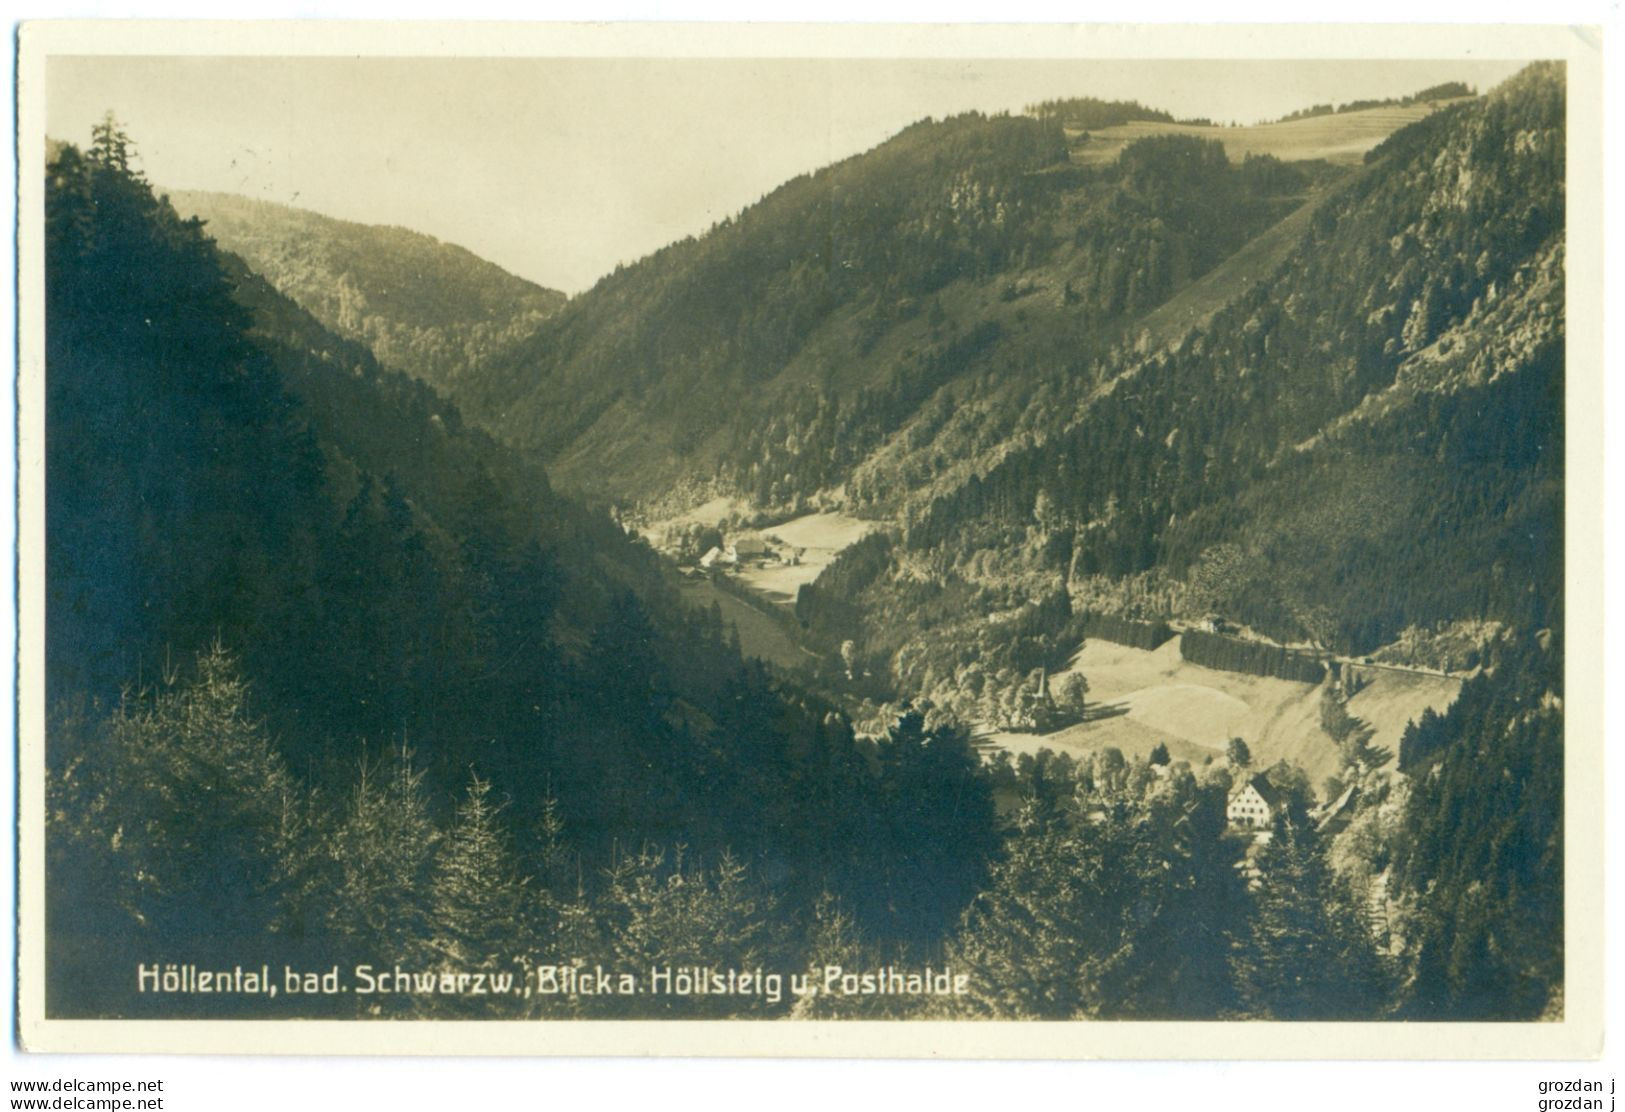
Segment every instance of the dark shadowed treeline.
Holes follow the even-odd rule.
[[[1325,678],[1326,668],[1320,660],[1295,652],[1284,647],[1196,630],[1190,630],[1181,635],[1180,652],[1182,658],[1203,666],[1306,683],[1319,683]]]
[[[1562,646],[1549,632],[1503,646],[1494,676],[1472,681],[1448,711],[1407,731],[1400,750],[1413,786],[1394,863],[1396,886],[1413,919],[1413,968],[1401,998],[1404,1013],[1420,1017],[1443,1015],[1477,1019],[1559,1014],[1564,950],[1564,899]]]
[[[1155,650],[1175,635],[1175,631],[1164,622],[1151,622],[1137,621],[1108,614],[1087,613],[1082,616],[1081,631],[1085,637],[1095,637],[1148,651]]]
[[[511,442],[544,451],[568,488],[599,496],[649,499],[673,486],[672,460],[747,493],[760,505],[787,506],[842,481],[945,386],[996,370],[1005,376],[1115,335],[1126,317],[1149,310],[1294,207],[1309,178],[1269,158],[1231,168],[1217,142],[1174,136],[1134,144],[1118,166],[1073,167],[1059,120],[971,114],[911,126],[872,151],[791,181],[700,238],[679,242],[602,280],[540,328],[532,342],[483,367],[458,388],[469,409]],[[1027,335],[1026,307],[1062,331]]]
[[[689,847],[694,859],[715,862],[725,850],[752,866],[790,910],[833,891],[881,938],[932,936],[972,894],[989,845],[991,809],[975,807],[974,760],[950,761],[963,739],[863,747],[834,709],[744,662],[716,616],[682,609],[652,554],[609,521],[552,494],[539,472],[469,428],[426,387],[379,368],[361,348],[333,336],[212,245],[195,222],[181,221],[132,168],[129,142],[109,120],[87,153],[64,147],[50,165],[48,187],[48,674],[54,718],[47,759],[66,806],[54,827],[52,926],[68,976],[92,976],[114,935],[136,951],[169,953],[203,938],[321,941],[331,915],[289,911],[299,868],[332,835],[315,821],[353,793],[358,772],[404,744],[415,750],[425,817],[443,826],[472,775],[511,818],[515,848],[528,852],[547,813],[564,823],[590,889],[605,862],[644,846]],[[252,756],[239,759],[193,729],[197,692]],[[228,790],[245,792],[239,810],[209,805]],[[158,884],[161,906],[146,906],[147,884]],[[259,767],[248,786],[223,782]],[[221,860],[195,870],[213,846]]]

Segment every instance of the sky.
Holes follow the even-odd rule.
[[[524,278],[575,295],[613,269],[740,211],[785,180],[870,148],[915,120],[967,111],[1017,111],[1035,100],[1079,96],[1135,100],[1176,114],[1247,123],[1275,118],[1307,105],[1407,94],[1450,79],[1489,89],[1523,63],[1488,61],[1239,61],[786,59],[98,57],[52,57],[46,82],[47,133],[83,145],[93,124],[111,109],[134,140],[148,179],[165,188],[225,191],[298,206],[343,219],[404,226],[462,246]]]

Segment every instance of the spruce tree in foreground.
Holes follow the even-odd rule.
[[[423,943],[429,936],[431,870],[441,838],[429,815],[423,785],[424,773],[413,765],[413,753],[402,746],[386,761],[362,760],[347,812],[328,842],[329,877],[322,925],[371,959],[398,963],[423,957]]]
[[[491,784],[474,774],[457,808],[455,821],[440,845],[430,884],[429,950],[450,969],[463,970],[506,965],[529,951],[531,942],[522,917],[527,884],[521,877],[498,816],[499,808],[490,800]]]
[[[122,970],[163,955],[188,954],[195,960],[243,961],[243,954],[264,953],[289,932],[284,912],[304,883],[304,864],[312,830],[304,793],[289,775],[264,726],[248,712],[248,687],[231,655],[217,645],[200,655],[191,678],[168,676],[159,690],[128,694],[111,714],[95,725],[80,718],[59,722],[57,738],[69,747],[78,734],[74,755],[49,779],[47,833],[53,876],[68,882],[48,906],[54,953],[104,971],[116,960]],[[96,995],[88,1006],[105,1007],[106,984],[84,983]],[[65,998],[61,1006],[71,1009],[84,1002]]]
[[[1349,894],[1326,862],[1325,848],[1304,819],[1287,810],[1276,820],[1270,840],[1258,852],[1253,863],[1256,872],[1251,917],[1234,960],[1236,980],[1248,1012],[1256,1017],[1281,1020],[1348,1020],[1377,1018],[1387,994],[1386,969],[1375,948],[1365,912]]]

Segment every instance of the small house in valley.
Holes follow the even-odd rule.
[[[1247,779],[1231,794],[1227,809],[1227,819],[1231,825],[1251,829],[1269,829],[1281,804],[1280,794],[1269,782],[1263,774],[1254,774]]]
[[[729,545],[729,551],[733,558],[733,562],[742,562],[752,560],[760,560],[771,556],[771,548],[763,538],[753,536],[739,537]]]

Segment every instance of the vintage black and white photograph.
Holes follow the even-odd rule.
[[[606,51],[285,50],[60,44],[43,30],[20,157],[25,298],[22,408],[24,829],[34,800],[34,966],[24,1023],[166,1021],[577,1021],[749,1020],[813,1032],[854,1020],[915,1021],[1103,1021],[1521,1025],[1561,1030],[1584,994],[1565,941],[1601,930],[1571,899],[1574,783],[1601,771],[1600,737],[1577,735],[1566,673],[1597,622],[1567,541],[1576,495],[1570,414],[1600,397],[1600,370],[1568,349],[1572,60],[1536,49],[1331,57],[1071,56]]]

